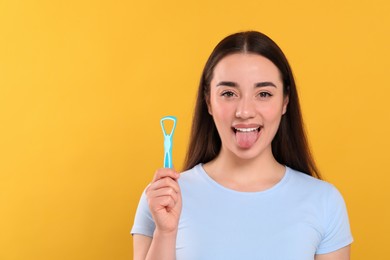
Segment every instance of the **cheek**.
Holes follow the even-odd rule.
[[[235,110],[234,109],[234,103],[232,102],[228,102],[224,101],[219,98],[218,98],[216,93],[211,93],[211,95],[208,104],[208,110],[210,114],[214,117],[214,120],[222,119],[227,118],[231,115],[231,111]]]
[[[218,103],[213,106],[212,105],[213,117],[216,119],[214,120],[223,121],[230,119],[234,113],[234,108],[231,107],[233,106],[229,106],[225,104],[218,104]]]
[[[213,112],[211,114],[216,125],[219,130],[225,129],[226,126],[230,126],[233,118],[234,118],[235,110],[234,106],[232,104],[228,104],[225,102],[214,102],[212,101],[209,107],[209,111]]]
[[[269,122],[276,122],[280,121],[283,114],[283,106],[279,105],[277,106],[271,105],[269,106],[263,107],[262,112],[262,114],[265,120],[266,120]]]

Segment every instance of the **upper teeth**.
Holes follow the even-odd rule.
[[[236,131],[244,132],[248,132],[255,131],[259,128],[236,128],[235,127]]]

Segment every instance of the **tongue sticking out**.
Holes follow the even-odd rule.
[[[238,145],[242,148],[250,148],[256,141],[258,137],[258,132],[256,129],[255,131],[245,132],[237,131],[236,134],[236,138]]]

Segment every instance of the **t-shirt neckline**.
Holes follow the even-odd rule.
[[[285,166],[285,171],[284,175],[281,180],[271,187],[267,189],[260,191],[247,192],[234,190],[226,187],[217,182],[209,176],[203,167],[203,163],[201,163],[195,166],[195,167],[202,177],[210,184],[226,192],[234,193],[242,195],[263,195],[268,194],[274,192],[278,190],[287,182],[290,177],[291,173],[291,169],[287,166]]]

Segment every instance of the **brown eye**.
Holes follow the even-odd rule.
[[[270,97],[273,95],[268,92],[260,92],[259,95],[261,98],[265,98]]]
[[[233,97],[234,95],[234,93],[230,91],[226,91],[222,93],[221,96],[228,97]]]

